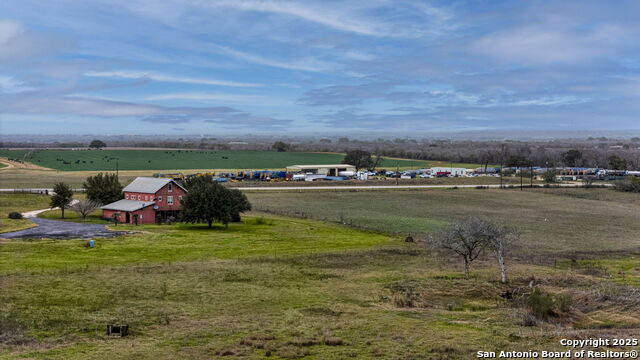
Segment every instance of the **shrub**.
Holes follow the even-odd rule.
[[[553,314],[554,302],[553,296],[537,288],[527,297],[527,304],[532,314],[536,317],[541,319],[545,319],[549,316]]]
[[[13,219],[22,219],[23,217],[21,213],[15,211],[8,213],[8,218]]]
[[[560,294],[555,296],[555,308],[561,312],[566,313],[571,309],[572,302],[572,298],[569,295],[565,294]]]
[[[273,221],[264,217],[260,216],[260,217],[255,218],[255,225],[273,225]]]
[[[531,314],[532,313],[528,311],[519,310],[516,314],[517,323],[522,326],[529,327],[535,326],[539,323],[538,322],[535,316]]]
[[[564,313],[568,313],[571,309],[572,303],[572,298],[567,294],[560,294],[556,295],[550,294],[538,288],[536,288],[526,299],[526,305],[528,308],[531,315],[538,319],[545,320],[550,316],[559,316]]]
[[[629,178],[615,183],[614,187],[617,191],[626,192],[631,192],[640,193],[640,177],[629,177]]]

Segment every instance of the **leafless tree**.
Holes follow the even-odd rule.
[[[472,262],[480,256],[485,249],[489,249],[495,256],[498,261],[500,269],[502,282],[507,282],[507,273],[505,259],[506,253],[513,240],[517,238],[518,234],[517,230],[512,228],[504,227],[487,220],[475,217],[470,217],[459,221],[456,221],[451,225],[439,231],[434,235],[430,236],[428,243],[432,246],[451,250],[463,258],[464,264],[464,274],[465,278],[469,277],[470,266]]]
[[[519,232],[517,229],[498,225],[487,221],[485,221],[486,244],[489,249],[495,256],[498,263],[501,275],[501,283],[507,283],[507,272],[505,260],[506,254],[513,242],[519,238]]]
[[[86,199],[88,200],[80,200],[74,204],[69,207],[80,216],[83,220],[92,212],[99,208],[101,204],[95,201]]]
[[[456,221],[451,225],[439,231],[434,235],[429,237],[428,243],[433,246],[451,250],[464,259],[464,274],[465,278],[469,278],[470,267],[471,263],[482,253],[486,246],[486,238],[480,234],[478,230],[482,228],[484,220],[477,218],[467,218],[460,221]]]

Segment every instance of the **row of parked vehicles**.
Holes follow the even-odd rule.
[[[157,177],[165,177],[180,181],[197,176],[209,176],[219,182],[259,181],[341,181],[354,179],[363,180],[391,178],[409,179],[422,178],[465,177],[487,176],[500,177],[501,168],[480,168],[476,169],[436,167],[411,170],[393,171],[383,169],[372,171],[340,171],[333,175],[320,174],[316,172],[261,170],[244,170],[233,172],[210,172],[185,175],[181,173],[158,173],[153,175]],[[532,171],[534,175],[541,175],[546,172],[552,170],[564,180],[576,180],[587,176],[605,180],[619,179],[625,176],[640,176],[640,171],[616,170],[585,168],[552,168],[535,167],[531,168],[503,168],[502,171],[511,174],[517,174],[521,171]]]

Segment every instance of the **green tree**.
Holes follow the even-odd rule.
[[[89,148],[99,149],[103,148],[107,146],[106,143],[100,140],[96,139],[92,140],[89,146]]]
[[[189,223],[198,223],[202,222],[207,223],[210,229],[214,222],[219,222],[227,226],[229,222],[236,220],[240,221],[240,213],[251,209],[251,205],[244,194],[237,190],[230,190],[208,177],[198,177],[188,183],[188,192],[183,198],[181,205],[181,212],[182,220]]]
[[[241,213],[252,210],[251,204],[244,193],[239,190],[235,189],[228,189],[231,200],[232,205],[231,222],[241,222]]]
[[[62,182],[58,182],[53,186],[53,190],[54,194],[51,196],[50,207],[59,207],[61,210],[62,217],[64,220],[64,214],[65,208],[67,208],[72,200],[73,192],[70,186]]]
[[[562,154],[563,159],[566,166],[573,167],[578,166],[578,165],[581,161],[583,156],[581,152],[580,151],[575,149],[572,149]]]
[[[548,168],[542,175],[543,179],[545,183],[554,183],[556,182],[556,178],[557,172],[556,170],[552,168]]]
[[[370,152],[364,150],[356,149],[347,151],[347,152],[342,162],[344,164],[349,164],[354,166],[357,170],[364,169],[373,170],[378,166],[382,159],[380,156],[374,158]]]
[[[108,204],[116,201],[122,199],[122,191],[123,187],[120,183],[116,174],[102,173],[96,174],[98,175],[88,177],[83,184],[83,188],[85,189],[88,199],[103,204]]]
[[[621,170],[626,170],[628,166],[628,165],[627,161],[623,159],[616,155],[613,155],[609,156],[608,161],[610,169]]]
[[[293,145],[282,141],[277,141],[272,145],[272,149],[278,152],[284,152],[288,151],[293,150]]]

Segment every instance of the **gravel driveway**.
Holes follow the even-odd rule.
[[[39,226],[23,230],[5,233],[0,233],[0,238],[11,239],[23,239],[27,238],[31,239],[50,238],[64,239],[79,238],[112,237],[124,234],[125,232],[107,230],[105,225],[95,224],[87,224],[43,219],[35,217],[29,219]]]

